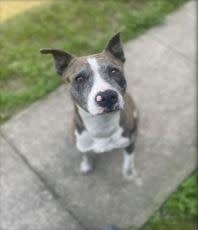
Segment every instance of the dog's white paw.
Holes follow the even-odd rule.
[[[128,181],[134,181],[137,186],[142,186],[142,180],[138,175],[135,169],[129,168],[124,168],[123,170],[123,174],[124,178]]]
[[[91,162],[89,161],[82,161],[80,165],[80,170],[82,174],[87,174],[91,172],[92,170],[93,172],[93,167]]]
[[[123,169],[123,177],[127,180],[132,181],[133,180],[135,176],[131,168],[125,169],[127,168]]]

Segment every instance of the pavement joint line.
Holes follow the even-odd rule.
[[[84,230],[91,230],[86,227],[72,211],[67,208],[66,209],[67,205],[65,201],[64,201],[48,182],[45,178],[43,178],[35,168],[31,165],[27,159],[18,149],[12,141],[7,138],[5,134],[0,129],[0,135],[13,150],[14,154],[15,154],[20,157],[20,158],[23,162],[34,174],[37,177],[47,190],[52,196],[57,203],[71,216]]]
[[[161,45],[168,49],[169,50],[173,51],[174,53],[179,55],[181,57],[185,58],[185,61],[186,59],[189,63],[194,64],[193,61],[194,60],[192,60],[176,48],[173,46],[169,44],[168,44],[161,39],[159,38],[154,34],[148,33],[148,36],[152,39],[157,42]]]

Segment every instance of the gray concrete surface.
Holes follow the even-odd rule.
[[[24,166],[31,176],[25,189],[32,191],[32,174],[36,173],[38,182],[34,184],[41,184],[52,193],[58,195],[57,205],[61,206],[64,213],[68,211],[76,219],[88,229],[93,230],[102,226],[107,223],[111,223],[126,228],[133,225],[141,226],[176,188],[182,181],[187,176],[196,168],[195,121],[196,89],[195,32],[195,1],[188,3],[177,12],[169,16],[162,26],[156,27],[137,39],[127,43],[125,49],[127,61],[125,69],[128,81],[128,90],[136,100],[140,113],[140,125],[136,151],[136,167],[142,180],[142,185],[138,187],[137,183],[124,181],[121,174],[121,162],[122,158],[121,151],[116,151],[96,157],[96,170],[91,176],[82,176],[79,172],[80,157],[75,147],[71,144],[69,128],[72,115],[71,110],[71,105],[66,88],[63,86],[43,100],[36,103],[1,127],[1,132],[4,137],[17,150],[17,154],[28,163]],[[9,197],[4,197],[4,203],[16,198],[13,192]],[[22,174],[18,185],[28,178]],[[28,201],[26,197],[23,202],[27,203],[28,208]],[[7,211],[8,219],[11,215]],[[56,221],[60,221],[57,216]],[[47,228],[50,230],[55,228]]]
[[[25,163],[12,147],[2,138],[0,138],[0,157],[1,161],[0,174],[0,230],[47,230],[51,229],[64,230],[84,230],[77,222],[60,204],[50,191],[46,187],[28,167]]]

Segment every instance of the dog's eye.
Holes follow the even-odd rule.
[[[117,76],[120,72],[118,69],[114,68],[113,68],[110,70],[110,74],[113,78],[113,76]]]
[[[80,83],[84,82],[87,78],[87,76],[83,74],[79,74],[75,77],[75,81],[79,83]]]

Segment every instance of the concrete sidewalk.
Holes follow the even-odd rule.
[[[63,86],[43,100],[36,103],[26,110],[13,118],[0,129],[1,184],[0,207],[0,229],[5,230],[74,230],[87,229],[92,230],[99,229],[103,224],[112,223],[126,229],[132,225],[141,226],[177,187],[182,181],[187,176],[196,168],[196,140],[195,136],[196,114],[196,77],[196,1],[191,1],[178,11],[167,18],[163,25],[152,29],[142,36],[126,44],[125,49],[127,62],[125,68],[128,81],[128,91],[133,95],[140,110],[140,126],[136,152],[136,166],[142,180],[141,186],[131,182],[124,181],[121,174],[121,164],[122,156],[120,151],[115,151],[106,155],[98,156],[95,171],[91,176],[82,176],[79,172],[80,157],[74,146],[70,143],[68,130],[71,116],[71,103],[68,98],[66,88]]]

